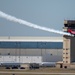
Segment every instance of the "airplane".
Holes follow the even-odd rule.
[[[75,36],[75,30],[69,29],[66,31]]]

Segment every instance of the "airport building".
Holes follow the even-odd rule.
[[[52,61],[52,63],[54,62],[56,63],[58,61],[62,61],[63,45],[63,38],[61,37],[14,37],[10,36],[12,37],[8,37],[4,36],[6,37],[0,37],[0,64],[8,64],[21,63],[19,64],[28,63],[32,63],[47,64],[47,65],[50,64]]]

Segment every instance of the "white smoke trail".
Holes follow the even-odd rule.
[[[59,34],[72,36],[68,33],[57,30],[45,27],[40,26],[26,21],[21,19],[19,19],[13,16],[7,14],[1,11],[0,12],[0,17],[6,19],[10,21],[16,22],[20,24],[21,24],[34,28],[46,31],[51,32],[58,33]]]

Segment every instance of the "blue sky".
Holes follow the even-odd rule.
[[[65,20],[75,20],[75,0],[0,0],[0,10],[6,13],[17,17],[18,18],[20,18],[36,24],[38,25],[47,27],[52,28],[57,30],[61,30],[61,32],[63,27],[64,21]],[[31,28],[26,26],[20,25],[21,24],[11,22],[4,19],[0,18],[0,36],[63,36],[58,34],[46,32],[41,30]]]

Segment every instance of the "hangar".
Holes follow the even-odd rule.
[[[42,64],[46,63],[44,64],[48,63],[47,64],[51,62],[63,61],[62,60],[63,46],[63,41],[62,37],[19,37],[13,36],[15,37],[9,36],[11,37],[7,36],[2,36],[4,37],[0,37],[0,62],[1,64],[6,63],[37,63]]]

